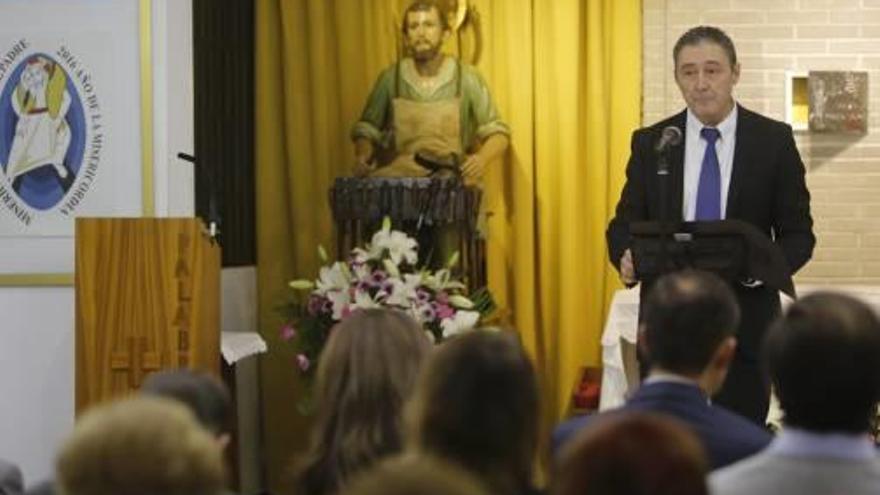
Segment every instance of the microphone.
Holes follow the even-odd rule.
[[[659,154],[665,152],[670,148],[679,145],[682,140],[682,133],[680,129],[674,126],[666,126],[663,130],[655,146],[655,152]]]
[[[182,152],[177,153],[177,158],[195,164],[196,162],[196,158],[192,155]]]
[[[664,176],[669,175],[669,166],[667,154],[669,149],[681,143],[682,139],[682,133],[680,129],[674,126],[668,126],[663,129],[660,137],[655,145],[655,151],[658,156],[657,167],[657,175]]]

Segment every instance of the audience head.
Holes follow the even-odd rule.
[[[826,292],[811,294],[793,303],[784,316],[771,327],[764,344],[765,362],[788,425],[816,432],[838,432],[859,433],[868,431],[880,394],[880,321],[870,307],[854,298],[845,295]]]
[[[224,484],[222,450],[214,438],[197,421],[189,410],[178,402],[162,398],[140,396],[98,406],[86,412],[78,421],[72,434],[63,445],[57,461],[57,484],[64,495],[215,495],[221,493]]]
[[[176,400],[188,407],[202,425],[216,436],[228,438],[231,401],[229,392],[225,385],[216,377],[207,373],[185,369],[159,371],[148,376],[141,389],[141,393],[153,396],[165,397]]]
[[[685,426],[670,418],[642,413],[622,413],[603,419],[590,428],[584,430],[563,450],[553,481],[552,495],[708,495],[705,478],[708,470],[708,463],[698,439]]]
[[[739,322],[739,309],[734,295],[725,282],[711,273],[693,270],[687,270],[669,274],[659,278],[650,291],[643,308],[644,316],[642,322],[643,342],[652,365],[666,371],[696,378],[705,378],[708,393],[715,392],[722,384],[735,350],[734,334]]]
[[[419,369],[432,347],[422,327],[410,317],[401,312],[385,309],[368,309],[355,312],[333,328],[319,360],[314,392],[316,408],[309,450],[300,462],[298,482],[303,493],[320,494],[332,492],[352,474],[370,465],[379,458],[399,451],[402,446],[402,407],[412,392]]]
[[[23,479],[21,471],[17,466],[2,459],[0,459],[0,495],[13,495],[22,493],[23,487]]]
[[[404,455],[391,458],[355,477],[351,483],[341,494],[346,495],[489,495],[480,482],[469,473],[461,468],[447,462],[429,456],[413,455]]]
[[[422,373],[418,388],[408,411],[408,419],[411,430],[410,440],[415,450],[446,458],[470,469],[482,478],[495,493],[514,493],[531,486],[531,473],[537,442],[539,402],[535,375],[531,364],[514,333],[478,330],[444,342],[432,356]]]

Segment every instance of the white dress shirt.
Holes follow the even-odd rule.
[[[688,221],[695,221],[697,194],[702,164],[706,149],[707,141],[701,137],[701,130],[706,126],[687,108],[684,166],[684,180],[682,210],[683,220]],[[720,206],[721,220],[726,218],[727,197],[732,173],[736,136],[737,119],[738,115],[737,104],[733,108],[726,118],[715,127],[721,135],[715,144],[720,169],[721,181],[721,191]]]

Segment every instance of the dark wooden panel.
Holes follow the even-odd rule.
[[[195,151],[198,162],[196,169],[196,212],[205,219],[210,216],[210,191],[213,182],[218,213],[222,221],[220,227],[223,266],[252,265],[256,263],[254,139],[254,0],[193,0]]]

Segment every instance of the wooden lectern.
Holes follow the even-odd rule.
[[[193,218],[80,218],[76,220],[75,263],[76,327],[75,345],[76,381],[76,414],[93,404],[131,393],[139,388],[146,374],[160,369],[186,367],[203,370],[219,376],[220,306],[220,248],[209,239],[200,220]]]

